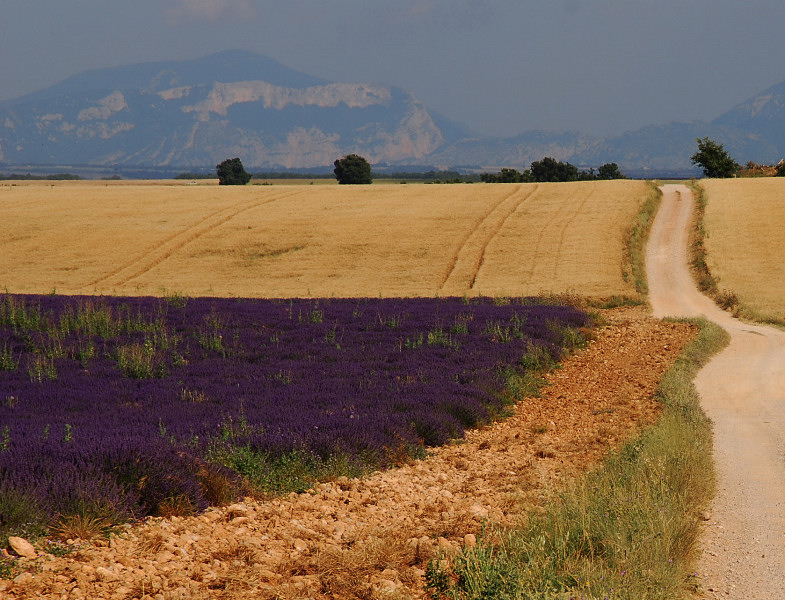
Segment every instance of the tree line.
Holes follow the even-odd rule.
[[[7,175],[0,174],[0,180],[18,180],[25,181],[54,180],[82,180],[81,176],[69,173],[62,173],[43,175],[34,175],[29,173],[25,174],[11,173]]]
[[[478,180],[490,183],[560,182],[625,179],[617,163],[605,163],[597,169],[580,170],[574,165],[547,156],[541,160],[532,162],[529,168],[521,172],[512,168],[503,168],[497,173],[483,173],[479,175],[462,175],[454,171],[429,171],[425,173],[404,172],[380,177],[399,179],[413,179],[438,183],[471,183]],[[713,178],[734,177],[740,174],[748,176],[765,175],[785,176],[785,159],[775,166],[759,165],[750,160],[744,170],[719,143],[705,137],[697,139],[698,151],[691,156],[691,161],[702,168],[704,176]],[[370,184],[373,180],[372,168],[366,158],[356,154],[349,154],[334,161],[334,175],[339,184]],[[215,168],[220,185],[246,185],[254,176],[245,170],[239,157],[223,160]],[[52,180],[81,179],[78,175],[64,173],[40,176],[13,174],[6,176],[0,175],[0,180],[48,179]],[[175,177],[199,179],[210,175],[192,173],[184,173]]]
[[[478,176],[474,175],[463,176],[454,171],[430,171],[423,173],[402,172],[384,176],[393,179],[414,179],[428,181],[435,183],[471,183],[477,181],[492,183],[551,182],[622,179],[625,177],[616,163],[606,163],[596,171],[592,168],[587,171],[579,171],[577,167],[567,162],[562,162],[546,156],[540,161],[533,162],[530,169],[520,172],[511,168],[504,168],[498,173],[484,173]],[[372,168],[366,158],[356,154],[350,154],[334,161],[334,175],[339,184],[370,184],[373,180]],[[253,176],[245,171],[239,158],[232,158],[224,161],[215,167],[220,185],[244,185],[250,181]]]
[[[605,163],[597,169],[580,170],[574,165],[545,156],[542,160],[532,162],[529,168],[521,172],[512,168],[503,168],[497,173],[483,173],[479,175],[463,175],[455,171],[405,172],[375,175],[378,178],[413,180],[435,183],[472,183],[478,181],[489,183],[558,182],[625,179],[617,163]],[[723,146],[707,137],[697,139],[698,150],[691,157],[692,163],[700,167],[705,177],[715,178],[769,176],[785,176],[785,158],[776,165],[761,165],[749,160],[744,167],[737,163]],[[300,177],[317,179],[320,175],[292,173],[268,173],[253,175],[247,172],[239,157],[223,160],[216,167],[216,174],[221,185],[245,185],[253,178]],[[358,154],[350,154],[334,161],[333,175],[340,184],[372,184],[374,175],[368,160]],[[18,174],[14,173],[7,175],[0,174],[0,180],[54,180],[83,179],[78,175],[63,173],[46,175]],[[175,179],[201,179],[214,177],[205,173],[188,172],[177,175]],[[120,179],[119,174],[105,179]],[[331,176],[325,173],[323,177],[327,178]]]
[[[625,177],[616,163],[605,163],[595,172],[594,168],[580,171],[576,166],[566,162],[559,161],[550,157],[546,157],[541,160],[532,162],[529,168],[521,172],[511,168],[504,168],[498,173],[485,173],[481,175],[481,181],[490,183],[563,182],[601,180],[624,179]]]

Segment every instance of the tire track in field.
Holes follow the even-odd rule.
[[[516,213],[523,203],[524,201],[529,199],[536,193],[539,186],[535,186],[530,193],[523,197],[511,211],[506,215],[501,223],[494,233],[489,237],[482,248],[480,258],[470,286],[470,290],[474,290],[476,281],[482,268],[484,265],[485,254],[489,246],[496,238],[506,226],[510,218]]]
[[[543,270],[543,262],[550,262],[552,267],[548,279],[552,279],[556,276],[563,245],[570,225],[582,214],[583,208],[595,191],[591,190],[578,202],[569,202],[567,198],[558,209],[555,214],[549,221],[546,227],[541,228],[534,244],[534,252],[526,278],[528,282],[533,281],[538,270]],[[544,252],[543,240],[547,237],[552,240],[554,230],[557,230],[558,241],[556,245],[556,252]],[[547,249],[552,249],[555,245],[549,241],[546,245]]]
[[[551,277],[555,278],[557,274],[559,264],[559,260],[562,255],[562,249],[570,227],[578,217],[584,214],[583,209],[595,192],[594,185],[587,195],[585,195],[572,212],[567,217],[558,235],[557,247],[553,262]]]
[[[123,285],[129,281],[142,275],[169,258],[176,252],[188,244],[221,226],[242,213],[276,201],[286,199],[299,193],[298,191],[259,200],[249,201],[239,206],[235,205],[219,210],[204,217],[185,229],[171,235],[140,256],[120,266],[109,273],[98,278],[86,284],[83,288],[91,287],[102,284]]]
[[[477,220],[473,226],[463,237],[459,243],[454,253],[449,267],[445,273],[440,284],[440,291],[444,289],[445,284],[455,270],[461,252],[470,238],[487,218],[504,202],[520,190],[520,185],[512,194],[501,199],[489,209]]]
[[[525,201],[533,196],[540,186],[527,187],[528,193],[522,193],[525,185],[521,184],[512,193],[501,200],[480,219],[461,241],[453,257],[450,268],[443,280],[439,289],[440,294],[456,295],[472,290],[479,272],[484,260],[484,255],[489,243],[497,236],[509,218],[521,205]]]

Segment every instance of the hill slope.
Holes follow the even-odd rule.
[[[228,51],[195,60],[141,64],[82,73],[44,90],[0,104],[0,164],[96,165],[124,167],[211,167],[227,157],[238,156],[252,169],[292,169],[330,166],[335,159],[352,151],[363,155],[374,164],[496,168],[504,165],[523,169],[546,155],[584,167],[614,162],[639,174],[673,171],[698,175],[689,158],[696,148],[695,138],[708,136],[724,144],[737,160],[775,163],[785,155],[785,82],[775,85],[710,122],[674,123],[649,127],[608,138],[565,132],[530,131],[511,138],[479,138],[470,136],[468,128],[450,121],[429,110],[409,92],[385,85],[326,81],[288,68],[264,56],[242,51]]]
[[[228,51],[197,60],[144,64],[85,72],[49,88],[0,105],[0,161],[8,163],[185,166],[213,165],[230,156],[241,155],[246,166],[295,168],[331,164],[334,159],[351,151],[361,153],[375,163],[424,158],[445,143],[462,135],[454,127],[432,116],[411,93],[387,86],[358,83],[331,83],[289,69],[265,57],[242,51]]]

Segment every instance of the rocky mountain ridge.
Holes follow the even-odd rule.
[[[724,144],[737,160],[775,163],[785,155],[785,82],[766,90],[710,122],[676,123],[647,127],[607,139],[573,132],[530,131],[507,139],[472,136],[468,128],[452,122],[425,107],[411,92],[379,84],[325,81],[290,69],[266,57],[243,51],[229,51],[190,61],[150,63],[85,72],[38,92],[0,103],[0,165],[93,165],[107,167],[136,167],[209,168],[230,156],[240,156],[248,168],[273,170],[329,167],[338,156],[357,152],[376,165],[434,165],[438,168],[524,167],[546,156],[588,167],[616,161],[623,169],[648,172],[693,168],[689,160],[697,137],[709,136]]]
[[[331,164],[335,158],[348,152],[360,152],[374,162],[420,161],[446,142],[445,132],[413,94],[388,86],[359,83],[327,82],[290,71],[266,58],[243,52],[227,52],[200,60],[181,63],[156,63],[84,73],[45,90],[0,105],[0,163],[180,166],[210,166],[231,155],[241,155],[246,165],[256,168],[297,168]]]

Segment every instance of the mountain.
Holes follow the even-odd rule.
[[[511,138],[472,137],[468,129],[429,110],[408,91],[380,84],[331,82],[292,70],[266,57],[244,51],[229,51],[190,61],[148,63],[84,72],[41,91],[0,103],[0,162],[9,165],[89,165],[122,168],[141,167],[210,168],[228,157],[239,156],[247,168],[256,170],[297,169],[331,166],[334,159],[349,153],[360,153],[376,166],[434,165],[440,168],[493,169],[503,167],[525,168],[547,155],[585,168],[615,161],[624,171],[642,174],[673,173],[698,174],[689,157],[696,151],[696,138],[707,136],[721,143],[739,162],[777,163],[785,154],[785,81],[755,96],[712,121],[655,125],[607,138],[572,132],[529,131]]]
[[[785,82],[782,82],[738,105],[713,121],[712,125],[721,128],[729,134],[728,146],[739,150],[739,155],[744,151],[745,160],[754,160],[758,162],[776,162],[785,156]]]
[[[585,135],[575,132],[554,132],[532,131],[514,137],[499,139],[464,139],[440,149],[431,156],[436,164],[504,166],[527,168],[532,162],[547,156],[583,167],[596,167],[607,162],[616,162],[626,172],[641,176],[662,174],[699,175],[699,169],[692,165],[690,158],[697,150],[696,138],[708,137],[722,144],[740,162],[754,161],[763,164],[775,164],[785,156],[785,81],[738,105],[710,122],[695,121],[690,123],[673,122],[665,125],[653,125],[619,135],[605,138]]]
[[[336,158],[354,151],[375,162],[421,161],[439,148],[467,135],[460,127],[430,112],[410,93],[397,88],[375,84],[330,82],[299,73],[267,58],[249,52],[227,51],[197,60],[143,64],[84,72],[47,89],[0,104],[0,162],[15,164],[69,164],[201,167],[214,165],[227,157],[238,156],[251,168],[293,168],[331,165]]]

